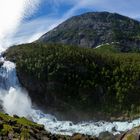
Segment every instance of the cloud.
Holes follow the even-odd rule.
[[[29,21],[23,22],[19,27],[17,33],[13,36],[11,40],[9,40],[9,45],[17,44],[28,43],[32,42],[36,40],[42,35],[48,31],[52,29],[58,25],[65,20],[73,15],[75,11],[73,10],[74,6],[73,5],[78,4],[77,0],[66,0],[68,1],[62,0],[55,0],[49,1],[43,0],[42,3],[47,1],[48,5],[53,5],[53,8],[60,8],[58,7],[62,4],[67,4],[72,5],[72,8],[65,13],[65,14],[60,17],[56,17],[44,16],[40,18],[33,19]],[[54,13],[56,12],[54,11],[53,11]],[[52,15],[54,14],[52,13],[51,13]]]
[[[8,44],[11,37],[15,32],[17,28],[23,19],[32,14],[35,10],[35,9],[39,2],[39,0],[0,0],[0,50],[4,49],[5,46],[6,48]],[[30,9],[32,10],[29,10]]]
[[[63,22],[59,19],[55,18],[41,17],[43,18],[38,18],[27,22],[23,22],[19,27],[19,29],[17,33],[12,37],[12,41],[9,41],[13,43],[10,45],[17,44],[28,43],[32,42],[36,40],[43,34],[52,29],[60,23]]]

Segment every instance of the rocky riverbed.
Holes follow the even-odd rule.
[[[14,139],[19,140],[53,140],[81,140],[79,139],[86,140],[98,140],[98,138],[90,136],[88,136],[80,134],[75,134],[72,136],[54,135],[49,132],[45,130],[43,125],[40,125],[30,121],[23,117],[21,118],[16,115],[15,115],[12,117],[7,114],[0,113],[0,139],[9,140],[7,139],[12,140]]]

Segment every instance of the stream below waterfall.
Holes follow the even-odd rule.
[[[0,70],[0,104],[4,112],[9,114],[12,115],[17,114],[15,115],[23,116],[29,118],[30,118],[35,122],[44,125],[46,129],[52,133],[59,134],[71,135],[74,133],[79,133],[98,136],[101,132],[105,132],[107,131],[113,133],[114,135],[119,133],[123,131],[126,131],[135,127],[139,125],[140,125],[140,119],[137,119],[130,122],[124,121],[126,122],[107,122],[103,121],[95,122],[92,121],[88,122],[80,122],[76,124],[70,121],[58,121],[57,118],[49,114],[45,114],[40,110],[36,110],[36,109],[32,107],[32,104],[27,92],[21,86],[16,75],[16,68],[15,64],[9,61],[5,61],[3,57],[1,57],[0,60],[1,65]]]

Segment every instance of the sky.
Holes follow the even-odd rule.
[[[105,11],[118,13],[123,15],[131,17],[131,18],[140,19],[140,1],[138,0],[0,0],[0,49],[4,49],[14,44],[28,43],[34,41],[40,37],[42,35],[52,29],[58,25],[62,22],[71,17],[77,15],[87,12],[101,11]]]

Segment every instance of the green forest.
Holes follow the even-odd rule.
[[[98,110],[109,113],[113,113],[122,112],[130,114],[135,114],[140,112],[140,103],[138,99],[140,99],[140,53],[122,53],[118,51],[116,46],[110,45],[105,45],[99,48],[95,49],[87,48],[83,48],[72,46],[56,44],[50,44],[32,43],[30,44],[26,44],[10,47],[5,53],[6,58],[15,62],[17,67],[17,71],[19,78],[21,73],[25,73],[26,75],[31,77],[40,83],[41,82],[45,88],[43,92],[51,96],[61,100],[72,105],[76,108],[95,111]]]

